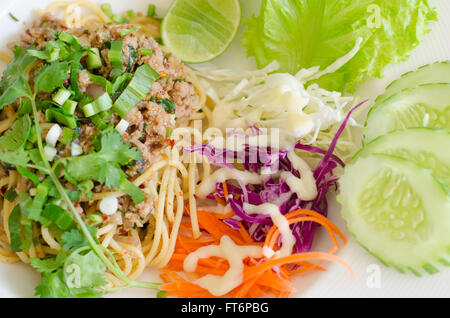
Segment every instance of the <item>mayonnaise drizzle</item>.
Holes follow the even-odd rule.
[[[295,244],[296,240],[289,226],[289,223],[285,216],[281,214],[279,207],[273,204],[267,203],[258,206],[244,203],[244,209],[247,214],[269,214],[273,222],[278,228],[281,234],[282,240],[282,246],[279,252],[279,256],[282,257],[288,256],[292,254],[292,250]]]
[[[317,197],[318,193],[316,182],[314,177],[313,172],[307,163],[302,159],[296,155],[294,151],[288,152],[288,158],[291,162],[295,170],[299,171],[301,178],[297,177],[290,172],[282,172],[280,176],[282,180],[286,182],[291,190],[296,193],[301,200],[308,201],[312,201]]]
[[[258,174],[245,171],[241,171],[236,169],[226,168],[221,168],[205,179],[203,181],[197,188],[196,194],[200,199],[204,199],[211,193],[215,192],[216,186],[217,183],[221,183],[227,181],[231,179],[235,180],[239,180],[245,184],[260,184],[264,181],[264,177]]]
[[[188,255],[184,262],[184,272],[194,272],[197,266],[199,259],[213,257],[213,256],[225,258],[228,262],[230,267],[224,276],[219,276],[208,274],[192,282],[206,289],[215,296],[223,296],[241,284],[243,280],[244,260],[249,257],[259,258],[262,257],[262,248],[259,246],[239,246],[234,243],[230,237],[225,235],[221,237],[220,245],[213,245],[202,247]]]

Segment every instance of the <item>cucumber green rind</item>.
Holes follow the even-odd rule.
[[[375,154],[367,157],[361,157],[355,162],[346,167],[344,175],[339,182],[341,191],[338,197],[338,201],[342,206],[342,216],[346,221],[349,232],[354,236],[357,242],[386,265],[391,266],[403,273],[409,271],[419,276],[425,273],[435,274],[445,263],[450,255],[450,191],[437,180],[431,172],[405,159],[393,156]],[[408,199],[408,204],[418,196],[420,204],[416,210],[422,209],[424,213],[423,219],[411,229],[413,236],[407,238],[393,239],[391,228],[376,228],[380,224],[367,221],[367,216],[371,216],[363,207],[362,198],[368,185],[381,178],[379,173],[384,169],[392,170],[392,175],[399,175],[406,180],[413,193]],[[384,207],[388,206],[400,196],[393,195],[386,197],[375,198],[376,204]],[[398,218],[401,209],[388,210]],[[375,187],[388,188],[382,182]],[[375,205],[375,212],[380,208]]]
[[[366,144],[378,137],[393,131],[402,129],[427,126],[430,127],[450,129],[450,83],[435,83],[431,84],[423,84],[414,88],[406,89],[382,102],[374,106],[369,112],[363,133],[364,137],[363,143]],[[429,114],[429,123],[424,126],[425,114]]]
[[[398,93],[407,88],[415,87],[422,84],[441,83],[450,83],[450,61],[445,61],[441,62],[437,62],[432,64],[425,65],[421,67],[414,71],[411,71],[402,75],[399,79],[393,82],[386,88],[385,92],[376,99],[376,103],[380,103],[384,101],[390,97]]]
[[[411,161],[427,169],[432,170],[434,175],[440,179],[450,189],[450,130],[446,129],[421,127],[395,131],[383,136],[378,137],[366,145],[353,157],[354,162],[360,158],[367,157],[373,154],[382,154],[398,156]]]

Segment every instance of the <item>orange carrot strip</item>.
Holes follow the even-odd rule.
[[[227,183],[225,182],[222,183],[225,199],[225,201],[228,202],[228,194],[229,196],[228,190]]]
[[[281,266],[287,264],[291,264],[306,260],[323,259],[335,262],[340,264],[346,268],[350,273],[353,278],[353,271],[349,265],[337,256],[331,254],[320,252],[308,252],[310,253],[297,254],[281,258],[276,259],[272,259],[262,263],[254,267],[247,268],[244,272],[245,281],[249,280],[260,272],[266,270],[275,266]]]
[[[216,195],[214,197],[217,203],[223,206],[226,206],[226,202],[221,198]]]
[[[325,217],[321,214],[317,212],[310,210],[297,210],[286,214],[286,218],[291,218],[296,217],[300,215],[306,215],[310,216],[315,217],[324,221],[328,224],[337,235],[341,238],[345,245],[347,241],[347,240],[345,236],[339,229],[336,225],[332,223],[329,219]]]

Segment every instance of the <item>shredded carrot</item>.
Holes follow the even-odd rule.
[[[280,258],[273,257],[269,259],[262,258],[258,259],[250,258],[245,259],[242,283],[223,297],[246,298],[270,296],[282,298],[289,297],[295,290],[291,281],[292,275],[317,270],[326,271],[320,265],[326,261],[336,262],[344,266],[352,274],[352,268],[334,254],[339,249],[338,237],[345,243],[346,239],[340,230],[330,221],[319,213],[308,210],[298,210],[286,214],[289,224],[304,222],[314,222],[323,226],[327,231],[333,244],[332,248],[327,253],[321,252],[313,252],[296,254]],[[269,230],[264,243],[255,242],[243,225],[239,223],[240,229],[236,230],[223,223],[223,220],[232,217],[235,213],[221,214],[199,210],[197,210],[198,220],[201,231],[201,235],[197,240],[190,236],[191,231],[190,222],[182,222],[180,228],[184,229],[187,234],[180,233],[177,238],[175,251],[167,267],[162,271],[161,276],[164,282],[160,287],[169,296],[174,296],[186,298],[210,298],[215,296],[205,289],[186,278],[182,274],[184,266],[184,261],[189,254],[204,246],[219,244],[222,236],[227,235],[238,245],[264,245],[273,249],[281,248],[278,244],[280,233],[275,225]],[[217,256],[205,259],[199,259],[195,272],[194,277],[206,275],[222,276],[229,270],[229,263],[224,259]],[[228,190],[225,183],[223,186],[225,197],[228,197]],[[224,200],[217,197],[217,201]]]
[[[221,198],[219,196],[215,195],[214,197],[216,201],[219,205],[226,206],[226,202]]]
[[[228,183],[224,182],[222,183],[223,187],[223,190],[225,198],[225,201],[228,202],[228,194],[229,196],[227,184]]]

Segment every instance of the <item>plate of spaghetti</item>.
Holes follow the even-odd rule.
[[[421,9],[423,21],[412,22],[403,30],[394,29],[402,39],[408,31],[418,35],[408,45],[392,38],[393,59],[382,58],[367,48],[379,43],[375,32],[367,32],[376,20],[371,11],[354,7],[354,21],[368,21],[358,30],[348,31],[342,21],[341,39],[330,29],[312,51],[292,61],[307,50],[270,37],[279,31],[274,21],[262,21],[284,1],[267,0],[250,2],[201,0],[151,1],[46,1],[22,1],[0,6],[3,46],[0,56],[3,74],[0,84],[0,260],[0,296],[76,297],[199,297],[249,298],[319,296],[331,274],[336,289],[322,295],[353,295],[337,287],[341,283],[352,288],[366,283],[365,267],[378,261],[355,244],[339,214],[339,206],[335,201],[340,177],[360,147],[362,130],[369,108],[385,83],[413,65],[405,63],[390,68],[382,79],[367,81],[368,77],[382,77],[382,70],[389,64],[406,60],[407,53],[419,45],[424,35],[438,25],[436,10],[447,10],[420,0],[405,11],[405,19]],[[407,279],[387,269],[393,294]],[[11,271],[28,280],[18,289],[12,289]],[[322,8],[326,17],[334,8]],[[373,1],[375,6],[384,6],[383,1]],[[431,277],[424,284],[433,284]]]

